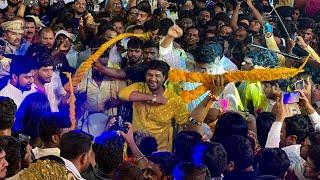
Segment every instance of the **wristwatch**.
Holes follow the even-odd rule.
[[[189,121],[194,125],[196,125],[200,126],[204,123],[203,122],[199,122],[191,117],[189,117]]]

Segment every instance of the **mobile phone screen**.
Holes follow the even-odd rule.
[[[287,93],[283,93],[283,103],[286,104],[291,104],[299,102],[300,95],[299,92],[285,92]]]

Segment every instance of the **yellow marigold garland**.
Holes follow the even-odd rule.
[[[260,69],[254,69],[250,71],[233,71],[224,73],[223,75],[226,82],[238,82],[246,80],[249,81],[269,81],[288,78],[296,76],[298,73],[303,72],[303,69],[308,60],[311,55],[307,56],[302,65],[298,68],[288,68],[284,67],[271,69],[270,68]],[[202,83],[202,85],[190,91],[181,91],[181,94],[180,94],[185,102],[188,103],[197,98],[210,89],[213,79],[217,77],[217,75],[208,74],[204,73],[193,72],[189,72],[179,69],[174,69],[169,72],[169,76],[168,80],[175,83],[180,82],[195,82]]]
[[[149,33],[140,34],[130,33],[124,33],[115,37],[101,45],[97,51],[93,54],[84,62],[83,62],[77,70],[72,79],[74,86],[77,86],[83,78],[86,73],[91,68],[93,64],[110,46],[118,41],[128,37],[135,37],[148,39],[149,35]],[[64,86],[67,91],[69,90],[69,86],[68,83]]]
[[[75,106],[76,98],[74,94],[73,82],[72,80],[71,73],[67,72],[63,72],[67,77],[69,81],[68,86],[70,95],[69,100],[69,116],[71,123],[71,128],[73,131],[76,127],[76,115],[75,108],[76,108]]]

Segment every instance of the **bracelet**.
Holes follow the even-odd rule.
[[[212,101],[217,101],[219,98],[210,92],[209,91],[208,95]]]
[[[199,122],[193,118],[191,117],[189,117],[189,121],[194,125],[196,125],[200,126],[204,123],[203,122]]]
[[[137,159],[137,163],[138,162],[142,159],[146,157],[147,156],[143,155]]]

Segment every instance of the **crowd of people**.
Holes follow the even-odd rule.
[[[123,180],[130,179],[223,180],[278,179],[320,179],[320,62],[320,2],[316,0],[280,0],[276,1],[256,0],[185,0],[177,1],[97,0],[61,0],[57,1],[5,0],[0,2],[0,179],[106,179]],[[248,71],[259,68],[299,67],[308,59],[303,72],[292,78],[272,81],[258,81],[226,82],[223,74],[232,71]],[[76,99],[75,122],[70,111],[72,91],[66,85],[70,81],[64,72],[74,74],[89,57],[104,43],[125,32],[148,35],[148,39],[133,37],[122,39],[107,49],[92,66],[79,83],[73,84]],[[185,82],[175,83],[168,81],[169,72],[173,69],[216,75],[208,92],[187,103],[182,92],[200,87],[200,82]]]

